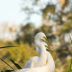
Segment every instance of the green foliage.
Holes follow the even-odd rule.
[[[24,44],[25,43],[29,43],[30,47],[32,43],[33,43],[34,39],[31,34],[26,34],[23,39]]]
[[[72,44],[72,40],[70,36],[71,45]]]
[[[8,59],[19,69],[21,69],[21,67],[11,59]]]
[[[70,68],[69,67],[69,72],[71,72],[72,68],[71,70],[72,62],[72,58],[71,56]],[[71,43],[72,45],[72,40],[70,36]],[[72,53],[72,52],[71,51],[71,53]]]
[[[72,20],[72,13],[70,13],[66,15],[66,17],[67,19]]]
[[[72,68],[71,70],[72,62],[72,58],[71,58],[70,69],[69,67],[69,72],[71,72]]]
[[[25,26],[21,26],[20,29],[20,33],[22,33],[22,35],[17,34],[17,37],[15,41],[18,43],[20,43],[20,41],[23,43],[28,43],[31,47],[31,45],[33,42],[33,36],[34,26],[30,23],[26,24]]]
[[[9,64],[2,59],[0,57],[1,60],[11,68],[14,70]]]
[[[16,47],[18,46],[2,46],[4,47],[0,47],[0,49],[5,48]]]
[[[44,10],[43,8],[43,18],[47,18],[46,17],[49,12],[51,13],[55,13],[55,5],[50,5],[48,4]]]
[[[23,32],[25,34],[30,34],[33,30],[35,27],[30,23],[26,24],[25,26],[21,26],[21,32]]]
[[[40,27],[40,30],[46,34],[47,34],[52,32],[52,26],[48,26],[44,24]]]
[[[14,66],[16,66],[18,69],[21,69],[22,66],[32,57],[36,55],[40,55],[36,52],[34,47],[31,48],[29,45],[29,44],[23,44],[21,43],[18,45],[16,42],[9,42],[7,43],[7,42],[5,43],[5,47],[2,46],[4,48],[2,49],[3,51],[2,51],[2,54],[3,52],[7,52],[4,55],[6,55],[4,56],[5,58],[2,59],[3,55],[1,56],[1,58],[0,58],[4,63],[7,64],[9,67],[14,67],[14,69],[17,69]],[[13,45],[13,46],[17,46],[17,47],[5,48],[6,47],[6,45],[8,46],[8,45],[11,45],[12,46]],[[6,62],[4,61],[5,59],[9,59],[10,61]],[[6,70],[10,69],[8,67],[5,67]],[[9,53],[9,55],[7,56],[7,53]],[[11,63],[11,66],[9,65]],[[0,65],[3,66],[3,64]],[[15,62],[17,62],[15,63]],[[20,63],[18,64],[18,63]],[[21,65],[19,66],[19,65]],[[4,67],[3,68],[4,69]],[[2,68],[1,69],[2,70]],[[1,50],[1,49],[0,50]],[[5,56],[6,56],[6,57]],[[20,66],[21,66],[21,67]]]
[[[69,33],[71,31],[72,27],[72,21],[67,22],[63,23],[62,27],[61,28],[58,32],[59,32],[59,34]]]

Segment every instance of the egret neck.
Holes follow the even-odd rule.
[[[47,53],[47,63],[46,68],[48,72],[54,72],[55,66],[54,60],[53,59],[50,53],[48,51]]]
[[[44,65],[46,65],[47,56],[47,52],[45,47],[46,43],[42,42],[41,41],[41,45],[38,47],[40,50],[39,49],[40,53],[40,56],[38,62],[35,66],[36,68],[39,64],[40,66],[40,67]],[[40,47],[41,48],[39,48],[39,47]],[[44,63],[44,64],[43,65],[43,63]]]

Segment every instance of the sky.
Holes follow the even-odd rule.
[[[9,22],[7,23],[12,24],[14,22],[18,25],[22,23],[24,23],[25,15],[23,11],[21,9],[22,0],[0,0],[0,25],[2,21],[3,22]],[[34,15],[33,15],[30,20],[34,23],[36,24],[36,26],[40,23],[41,17],[42,16]],[[35,17],[35,18],[34,19],[34,17]]]
[[[0,0],[0,24],[3,22],[8,22],[10,26],[13,22],[16,23],[18,25],[20,25],[22,22],[24,25],[24,20],[26,17],[24,16],[26,16],[22,10],[21,9],[22,4],[22,0]],[[41,21],[42,17],[36,14],[34,14],[33,16],[32,14],[30,21],[35,24],[35,25],[37,28],[40,24],[41,26]],[[54,4],[56,1],[56,0],[52,0]],[[50,0],[46,0],[44,1],[48,1]]]
[[[0,22],[6,21],[10,22],[9,23],[13,21],[17,24],[21,24],[19,23],[23,22],[24,18],[24,15],[22,11],[21,13],[21,5],[20,7],[21,3],[21,0],[0,0]]]
[[[13,23],[18,25],[26,23],[24,21],[24,20],[26,17],[24,16],[26,16],[22,10],[21,11],[22,4],[22,0],[0,0],[0,24],[3,22],[8,22],[10,26],[11,25],[13,24]],[[35,25],[37,28],[40,24],[41,26],[41,21],[42,17],[36,14],[34,14],[33,16],[32,14],[30,21],[35,24]],[[51,1],[55,4],[57,0],[53,0]],[[50,0],[46,0],[44,1],[48,1]],[[44,0],[40,0],[42,1]]]

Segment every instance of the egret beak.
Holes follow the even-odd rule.
[[[44,46],[47,47],[49,50],[54,51],[54,49],[46,45]]]
[[[49,46],[45,45],[45,48],[46,46],[49,50],[54,51],[53,48],[52,44],[48,41],[46,37],[44,36],[43,38],[45,39],[48,45],[51,45]]]

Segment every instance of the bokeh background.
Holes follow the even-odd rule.
[[[0,47],[7,46],[16,46],[18,47],[1,48],[0,49],[0,71],[5,70],[12,70],[11,68],[4,63],[1,59],[3,59],[5,61],[15,69],[17,69],[14,65],[9,59],[11,59],[21,66],[22,68],[26,62],[32,57],[35,56],[39,56],[35,49],[36,45],[34,43],[34,36],[39,32],[43,32],[45,33],[47,37],[49,42],[54,46],[56,52],[50,52],[52,55],[54,59],[56,68],[55,67],[55,72],[68,72],[71,64],[71,57],[72,47],[71,43],[72,35],[72,0],[0,0]],[[71,40],[70,38],[71,36]]]

